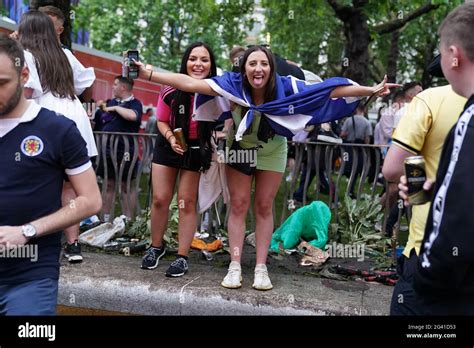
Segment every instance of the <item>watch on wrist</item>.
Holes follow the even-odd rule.
[[[27,224],[22,226],[22,234],[28,239],[32,238],[36,236],[37,232],[36,228],[31,224]]]

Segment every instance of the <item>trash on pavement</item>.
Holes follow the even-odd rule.
[[[101,248],[104,248],[107,242],[114,238],[122,235],[125,229],[126,216],[122,215],[122,216],[114,218],[113,223],[104,223],[83,233],[79,237],[79,242],[83,244]],[[107,245],[107,250],[113,250],[114,245]]]

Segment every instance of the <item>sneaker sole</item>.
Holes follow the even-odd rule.
[[[72,255],[67,257],[69,263],[81,263],[83,261],[83,257],[80,255]]]
[[[223,282],[221,282],[221,286],[225,288],[232,289],[237,289],[242,287],[242,284],[237,285],[235,286],[225,285],[225,283]],[[240,277],[240,282],[242,282],[242,277]]]
[[[242,285],[241,284],[237,286],[232,286],[226,285],[223,283],[221,283],[221,286],[228,289],[237,289],[242,287]]]
[[[273,286],[266,288],[261,288],[257,287],[254,285],[252,285],[253,288],[260,291],[267,291],[273,289]]]
[[[188,271],[186,270],[185,272],[178,274],[173,274],[165,273],[166,277],[180,277],[186,274]]]
[[[152,270],[157,268],[159,264],[159,260],[165,255],[166,251],[166,249],[165,249],[162,254],[161,254],[157,257],[156,264],[154,266],[148,267],[141,265],[140,267],[141,269]]]

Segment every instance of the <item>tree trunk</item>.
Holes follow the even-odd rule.
[[[397,66],[397,62],[399,54],[399,40],[400,34],[399,30],[397,30],[391,33],[391,44],[388,59],[387,74],[388,82],[392,82],[395,83],[396,81]]]
[[[54,6],[62,10],[65,18],[64,30],[60,37],[61,43],[70,48],[72,47],[71,40],[72,27],[71,22],[71,15],[70,0],[31,0],[30,9],[37,9],[43,6]]]
[[[424,52],[423,59],[423,67],[422,80],[421,82],[424,89],[430,87],[433,77],[427,70],[427,68],[433,59],[434,58],[434,54],[433,53],[436,47],[436,42],[433,41],[428,44],[427,45]]]
[[[370,41],[369,29],[367,23],[367,17],[362,12],[362,8],[355,8],[350,17],[349,15],[344,23],[344,34],[346,38],[345,55],[342,62],[343,76],[350,78],[360,84],[366,84],[368,77],[367,63],[369,59],[368,49]]]
[[[342,63],[342,68],[345,76],[352,79],[361,84],[366,84],[368,77],[368,69],[369,55],[368,51],[370,40],[370,35],[368,25],[368,19],[364,12],[364,8],[369,2],[369,0],[352,0],[352,6],[343,4],[337,0],[326,0],[335,12],[337,17],[344,23],[344,34],[346,39],[345,52]],[[373,29],[379,34],[383,34],[390,33],[401,28],[407,23],[412,20],[439,7],[440,4],[433,5],[430,1],[408,14],[401,19],[398,18],[395,20],[374,26]]]

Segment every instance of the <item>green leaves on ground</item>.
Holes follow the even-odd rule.
[[[368,247],[381,247],[388,240],[375,230],[375,224],[383,219],[383,214],[382,207],[377,197],[376,200],[369,195],[362,195],[359,200],[353,200],[346,194],[343,204],[338,210],[338,224],[331,224],[332,232],[332,236],[331,240],[344,244],[367,244]]]

